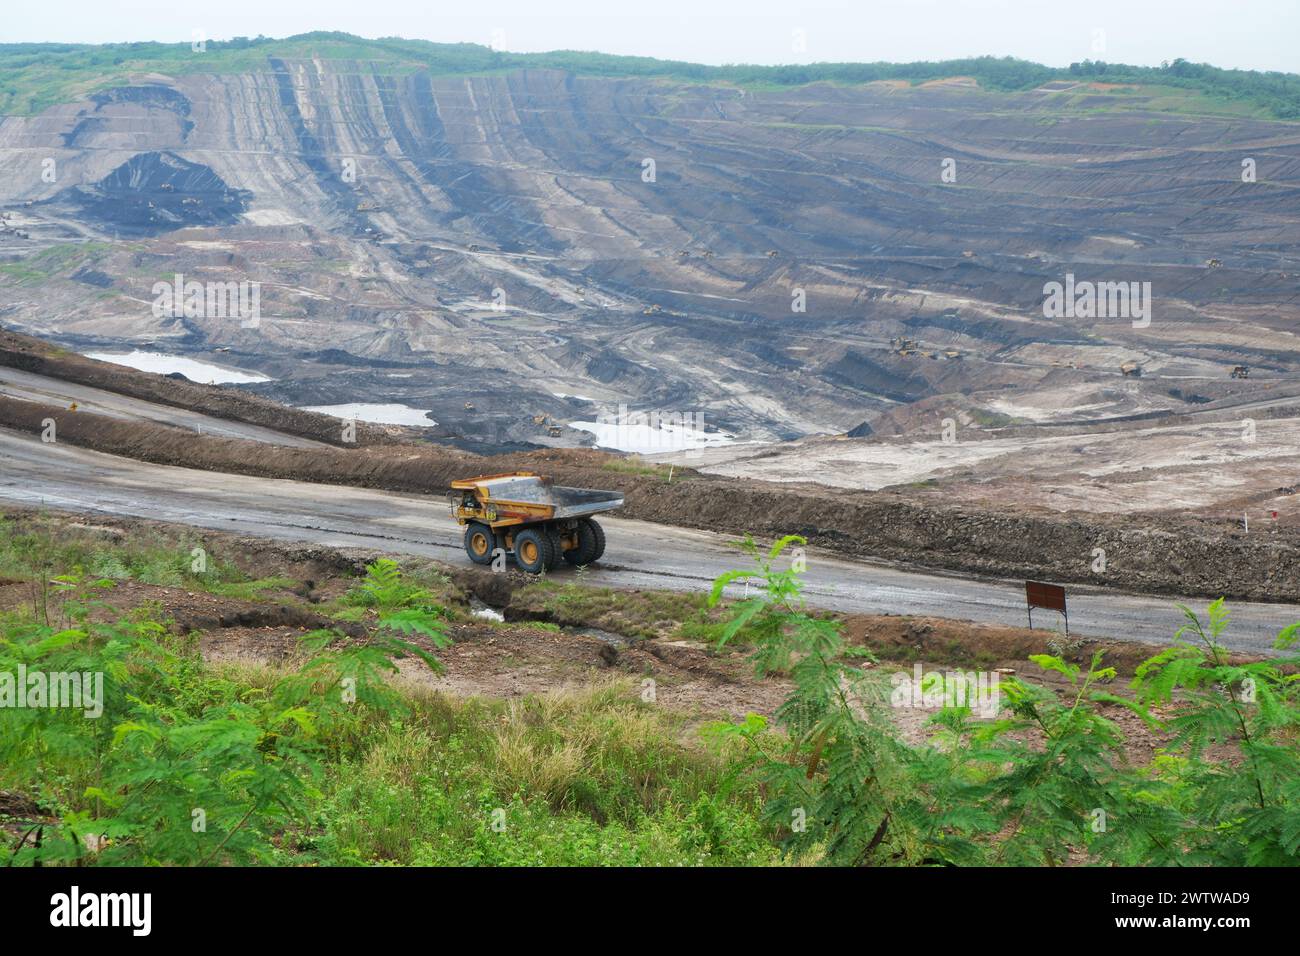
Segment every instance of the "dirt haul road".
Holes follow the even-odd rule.
[[[163,405],[80,384],[68,382],[0,365],[0,394],[28,401],[69,407],[73,404],[87,412],[120,419],[156,422],[189,429],[196,433],[229,437],[299,448],[326,447],[323,443],[253,424],[218,418],[182,408]]]
[[[0,502],[149,518],[282,540],[378,549],[394,555],[418,554],[453,562],[467,561],[461,548],[461,531],[451,519],[445,501],[433,497],[224,474],[141,463],[0,429]],[[812,550],[805,579],[810,604],[845,612],[919,614],[1021,626],[1025,619],[1022,583],[918,572],[896,566],[839,559]],[[609,542],[605,561],[583,574],[584,584],[703,591],[719,572],[745,564],[723,535],[608,517],[603,520]],[[1070,587],[1071,634],[1167,643],[1182,622],[1175,599]],[[1300,606],[1236,602],[1227,644],[1242,652],[1266,652],[1278,630],[1300,618]],[[574,572],[565,566],[554,574],[559,581],[574,580]],[[1056,625],[1049,611],[1034,616],[1039,625]]]

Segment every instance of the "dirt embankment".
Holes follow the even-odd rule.
[[[73,383],[117,393],[141,400],[202,413],[218,418],[266,427],[291,435],[340,446],[344,445],[341,421],[335,417],[293,408],[231,388],[201,384],[94,360],[66,351],[35,338],[0,329],[0,365]],[[355,444],[364,446],[397,442],[408,439],[410,434],[406,429],[356,422]]]
[[[748,482],[697,479],[674,486],[646,484],[627,496],[632,517],[713,530],[747,532],[769,539],[784,534],[802,534],[813,545],[853,556],[885,558],[916,565],[1010,578],[1018,577],[1096,585],[1142,592],[1256,600],[1296,601],[1300,596],[1300,536],[1290,529],[1246,535],[1225,522],[1169,519],[1163,516],[1121,517],[1051,513],[1001,512],[921,505],[888,493],[788,489]]]
[[[612,456],[590,451],[550,450],[487,458],[431,445],[378,446],[366,449],[270,447],[236,439],[199,435],[170,426],[120,420],[0,397],[0,425],[39,435],[44,418],[55,418],[59,441],[144,461],[216,471],[443,496],[451,480],[470,474],[525,469],[554,476],[557,483],[622,490],[626,496],[625,516],[659,523],[768,538],[786,534],[803,534],[812,545],[852,556],[886,558],[923,566],[1009,577],[1027,577],[1114,587],[1136,591],[1257,600],[1300,601],[1300,533],[1288,528],[1246,534],[1225,522],[1152,516],[1141,519],[1069,514],[994,512],[920,505],[890,493],[848,492],[701,476],[686,470],[673,481],[608,469]]]

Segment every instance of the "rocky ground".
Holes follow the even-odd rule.
[[[723,446],[685,454],[678,452],[649,456],[653,462],[689,464],[703,473],[789,483],[812,482],[838,488],[873,491],[887,488],[922,501],[990,508],[1029,509],[1120,515],[1195,515],[1241,522],[1243,514],[1263,528],[1300,524],[1300,499],[1295,498],[1300,432],[1300,402],[1295,385],[1279,384],[1269,392],[1208,399],[1193,411],[1151,410],[1095,421],[1000,421],[996,426],[980,425],[988,416],[962,398],[928,400],[909,409],[910,428],[873,438],[819,437],[766,446]],[[1037,406],[1032,408],[1045,416],[1077,413],[1077,409]]]

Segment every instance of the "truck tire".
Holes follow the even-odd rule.
[[[464,538],[464,547],[469,557],[475,564],[488,565],[492,562],[493,552],[497,546],[494,532],[489,526],[480,522],[470,522],[466,527]]]
[[[542,528],[528,528],[517,533],[514,537],[514,551],[518,567],[529,573],[538,574],[550,567],[554,566],[555,558],[553,542],[550,535]]]
[[[590,560],[593,563],[600,560],[605,552],[606,548],[606,537],[603,529],[596,520],[588,518],[583,523],[589,525],[595,537],[596,545]]]
[[[553,570],[559,564],[561,557],[565,553],[563,545],[563,541],[558,531],[553,527],[548,526],[546,529],[552,544],[552,554],[550,562],[546,565],[545,569],[548,573]]]
[[[563,553],[564,559],[569,563],[576,566],[588,565],[598,560],[603,555],[605,548],[605,535],[600,525],[593,519],[585,518],[578,522],[577,532],[579,547]]]

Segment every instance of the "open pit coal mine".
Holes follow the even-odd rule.
[[[1246,390],[1295,373],[1294,303],[1300,272],[1300,191],[1280,186],[1300,176],[1300,134],[1293,123],[1161,111],[1144,90],[995,93],[960,83],[747,89],[528,70],[474,77],[380,71],[365,62],[269,58],[242,74],[153,75],[0,124],[0,260],[22,266],[1,284],[0,323],[80,350],[143,348],[230,364],[271,378],[241,389],[296,406],[399,402],[438,422],[430,437],[482,452],[591,444],[592,433],[569,426],[627,406],[697,414],[724,433],[773,442],[809,435],[906,431],[910,404],[1122,381],[1136,411],[1208,401],[1237,364],[1253,369]],[[1043,286],[1068,274],[1095,281],[1152,282],[1153,321],[1043,317]],[[252,328],[235,316],[156,316],[151,287],[179,273],[202,282],[259,282],[261,318]],[[1241,182],[1241,157],[1256,157],[1261,181]],[[1143,377],[1123,379],[1122,363],[1141,363]]]

